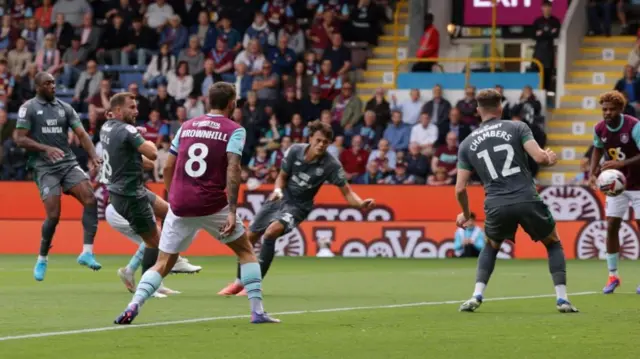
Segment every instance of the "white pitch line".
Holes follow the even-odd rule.
[[[133,325],[115,325],[107,327],[91,328],[65,331],[37,333],[12,336],[0,337],[0,341],[6,341],[38,338],[81,334],[139,328],[186,324],[238,319],[249,319],[250,315],[232,315],[230,316],[223,316],[199,318],[149,323]],[[465,301],[463,300],[450,300],[448,301],[420,302],[413,303],[371,306],[333,308],[314,310],[291,311],[275,313],[269,313],[274,316],[297,315],[302,314],[325,313],[364,310],[392,309],[397,308],[457,304]],[[490,298],[484,300],[486,301],[503,301],[529,299],[550,298],[556,296],[553,294],[546,294],[542,295],[518,296]],[[586,292],[580,292],[569,294],[572,296],[577,296],[592,295],[600,292],[588,291]]]

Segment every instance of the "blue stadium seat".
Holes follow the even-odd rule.
[[[143,78],[143,73],[139,72],[122,72],[124,73],[120,73],[120,84],[123,88],[127,89],[130,84],[134,83],[138,84],[139,88],[143,86],[142,82]]]

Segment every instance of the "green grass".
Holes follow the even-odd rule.
[[[280,325],[251,326],[246,318],[220,320],[89,333],[0,341],[0,358],[79,358],[174,358],[178,359],[223,358],[476,358],[602,358],[612,355],[623,358],[635,357],[637,336],[640,331],[638,305],[640,297],[632,293],[640,280],[640,263],[625,261],[620,264],[625,281],[617,294],[609,296],[599,294],[576,296],[571,301],[583,312],[565,315],[555,312],[555,298],[517,299],[485,302],[477,313],[457,313],[458,304],[440,304],[406,307],[282,315]],[[264,286],[266,307],[271,313],[308,310],[462,300],[470,296],[475,278],[475,260],[421,260],[277,258]],[[126,257],[100,257],[105,269],[95,274],[74,264],[74,257],[56,256],[51,258],[46,280],[36,284],[31,273],[34,256],[0,256],[0,337],[49,332],[108,327],[129,301],[130,297],[115,274],[116,269],[128,261]],[[238,297],[224,298],[215,295],[235,274],[234,258],[192,258],[191,262],[205,267],[199,275],[169,276],[165,285],[184,293],[167,299],[149,300],[135,324],[249,314],[247,299]],[[500,261],[486,294],[487,298],[554,294],[545,261]],[[569,292],[600,291],[606,279],[606,264],[598,261],[575,261],[568,264]]]

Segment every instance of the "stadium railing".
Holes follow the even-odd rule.
[[[565,84],[568,72],[567,69],[568,65],[572,63],[580,53],[581,40],[587,29],[587,13],[586,9],[588,0],[573,0],[570,4],[561,27],[557,49],[556,94],[556,109],[560,106],[561,99],[565,92]]]

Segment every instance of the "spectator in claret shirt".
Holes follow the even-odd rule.
[[[147,122],[145,122],[144,127],[146,130],[143,136],[144,139],[155,143],[160,139],[159,133],[161,128],[163,124],[160,118],[160,112],[154,108],[149,115],[149,118]]]
[[[393,111],[391,117],[392,121],[386,128],[383,136],[389,143],[391,147],[394,151],[405,151],[408,149],[411,135],[411,126],[408,125],[402,122],[402,113],[399,111]]]
[[[468,86],[465,90],[465,97],[457,102],[456,107],[460,112],[462,116],[462,123],[469,125],[472,129],[479,125],[480,121],[477,111],[478,104],[475,98],[475,94],[476,90],[474,86]]]
[[[225,80],[229,80],[229,75],[233,72],[234,66],[234,59],[235,55],[228,47],[226,41],[222,38],[218,38],[216,42],[215,48],[208,53],[208,58],[213,60],[214,66],[214,72]],[[204,91],[203,94],[207,94]]]
[[[340,31],[338,23],[334,20],[334,15],[332,11],[325,11],[322,16],[322,20],[316,23],[311,29],[308,34],[308,39],[310,40],[311,48],[320,58],[323,54],[324,50],[331,44],[331,35],[336,32]]]
[[[240,33],[235,29],[230,26],[232,25],[230,17],[223,13],[220,20],[220,27],[218,30],[218,37],[226,40],[228,46],[234,53],[238,53],[242,48],[242,39]]]
[[[281,76],[284,75],[288,75],[292,73],[294,69],[294,65],[296,61],[296,55],[292,50],[288,48],[288,39],[286,35],[279,38],[277,47],[272,49],[268,54],[267,58],[273,65],[273,69],[275,73]],[[288,77],[288,76],[282,77],[285,81]]]
[[[308,131],[308,127],[303,124],[301,116],[299,114],[295,114],[292,118],[291,123],[287,124],[285,128],[285,135],[291,138],[293,143],[306,143],[309,135]]]
[[[342,78],[331,72],[332,65],[330,60],[322,60],[321,73],[316,76],[314,76],[313,80],[312,85],[320,88],[321,92],[321,98],[326,100],[333,101],[338,94],[339,94],[342,87]]]
[[[286,19],[294,16],[292,8],[287,4],[285,0],[269,0],[265,2],[261,10],[265,16],[269,25],[275,30],[280,29],[283,25]]]
[[[270,166],[266,148],[262,147],[256,148],[256,152],[249,162],[248,167],[256,178],[260,180],[264,180],[269,172]]]
[[[280,168],[283,159],[286,152],[290,147],[292,143],[291,138],[287,136],[283,136],[280,141],[280,147],[272,152],[270,158],[269,163],[272,168]]]
[[[261,12],[257,12],[254,17],[254,21],[250,27],[246,31],[243,40],[243,47],[246,49],[249,45],[250,40],[257,40],[263,49],[269,46],[274,46],[276,42],[275,41],[275,34],[269,26],[265,19],[265,15]]]
[[[342,163],[346,176],[349,181],[353,181],[358,177],[364,174],[366,170],[366,166],[369,156],[369,152],[363,148],[362,142],[362,136],[356,135],[351,138],[351,148],[344,151],[340,154],[340,162]]]
[[[200,47],[204,53],[208,53],[210,51],[214,48],[217,35],[217,32],[215,28],[210,22],[208,13],[205,11],[201,11],[198,16],[198,23],[191,26],[190,31],[191,36],[195,36],[198,41]]]
[[[448,177],[455,179],[457,172],[457,167],[458,139],[454,132],[449,132],[446,137],[446,144],[438,147],[432,159],[431,167],[433,172],[437,173],[439,168],[445,168]]]

